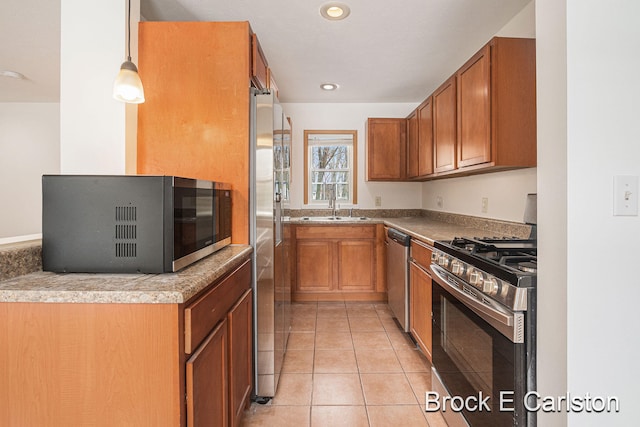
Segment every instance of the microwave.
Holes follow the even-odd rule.
[[[175,272],[231,243],[231,187],[223,183],[172,176],[129,175],[125,176],[99,175],[42,175],[42,262],[44,271],[62,272],[115,273],[154,273]]]

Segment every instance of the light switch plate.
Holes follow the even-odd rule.
[[[614,195],[613,200],[614,204],[613,211],[614,216],[638,216],[638,176],[614,176]]]

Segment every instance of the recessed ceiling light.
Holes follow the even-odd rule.
[[[350,8],[346,4],[337,2],[330,2],[321,6],[320,11],[321,15],[326,19],[331,20],[341,20],[346,18],[350,13]]]
[[[321,89],[327,91],[332,91],[337,89],[338,87],[338,85],[333,83],[324,83],[320,85]]]
[[[0,75],[1,77],[5,77],[22,80],[26,79],[26,77],[22,74],[18,72],[9,70],[0,70]]]

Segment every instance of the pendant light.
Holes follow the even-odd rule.
[[[131,20],[130,14],[131,12],[131,0],[128,0],[128,13],[127,20],[128,24],[127,37],[128,46],[127,47],[127,60],[121,64],[121,68],[114,82],[113,89],[113,95],[114,99],[127,103],[139,104],[145,101],[142,83],[136,66],[131,60],[130,50],[131,38],[130,34]]]

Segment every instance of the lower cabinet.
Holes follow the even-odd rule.
[[[432,279],[428,271],[432,250],[413,240],[411,242],[411,261],[409,265],[410,273],[410,332],[420,348],[425,354],[430,361],[432,356]]]
[[[0,426],[55,426],[88,425],[100,427],[128,425],[162,427],[207,426],[238,427],[244,408],[248,406],[252,388],[252,313],[251,260],[246,262],[212,284],[199,295],[185,303],[80,303],[0,302],[0,348],[13,350],[0,352]]]
[[[249,401],[252,388],[252,320],[252,291],[248,289],[227,315],[214,329],[186,362],[187,427],[209,426],[239,426],[243,412]]]
[[[297,226],[295,230],[295,289],[292,299],[299,301],[363,300],[382,301],[386,299],[383,263],[378,263],[377,259],[383,259],[383,236],[382,225],[346,225],[336,226],[320,225]]]
[[[227,398],[229,394],[228,387],[228,366],[227,347],[228,343],[227,330],[227,324],[226,319],[216,327],[186,363],[186,389],[187,411],[187,427],[208,426],[229,426],[229,415]]]
[[[239,427],[244,408],[248,407],[253,384],[252,365],[252,310],[251,265],[248,261],[215,286],[208,290],[185,308],[185,351],[189,357],[186,363],[186,387],[187,427],[222,426]]]
[[[240,300],[231,310],[228,315],[229,339],[229,392],[230,426],[239,427],[243,412],[250,402],[253,380],[252,357],[253,353],[252,348],[253,341],[252,330],[252,291],[248,290]]]

